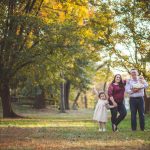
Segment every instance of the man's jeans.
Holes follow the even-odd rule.
[[[144,130],[145,126],[144,111],[144,98],[142,97],[130,97],[130,103],[131,117],[131,127],[133,131],[137,129],[137,118],[136,120],[137,113],[137,111],[139,115],[140,129],[143,130]]]

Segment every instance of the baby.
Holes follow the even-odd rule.
[[[135,89],[142,89],[144,86],[144,77],[143,76],[139,76],[139,78],[138,82],[132,85],[132,88]]]

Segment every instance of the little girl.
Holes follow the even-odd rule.
[[[96,105],[93,117],[93,121],[94,120],[98,121],[99,125],[99,131],[101,131],[105,132],[106,130],[107,114],[107,109],[111,108],[115,108],[114,107],[113,105],[109,105],[106,94],[104,92],[100,92],[98,95],[99,99]]]

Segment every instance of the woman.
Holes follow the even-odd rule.
[[[127,113],[124,103],[124,97],[126,81],[123,81],[121,76],[122,75],[119,74],[115,75],[114,79],[110,85],[108,89],[109,102],[111,106],[112,105],[117,106],[113,108],[111,108],[111,115],[112,129],[113,131],[117,131],[117,127],[119,124],[125,117]],[[119,116],[116,115],[119,113]]]

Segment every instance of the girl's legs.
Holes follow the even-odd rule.
[[[106,130],[106,122],[103,122],[102,127],[103,125],[103,132],[107,131]]]
[[[99,131],[102,131],[103,127],[103,123],[101,122],[99,122]]]
[[[106,122],[99,122],[99,131],[104,131],[105,133],[106,129]]]
[[[106,122],[104,122],[104,126],[103,131],[106,131]]]

